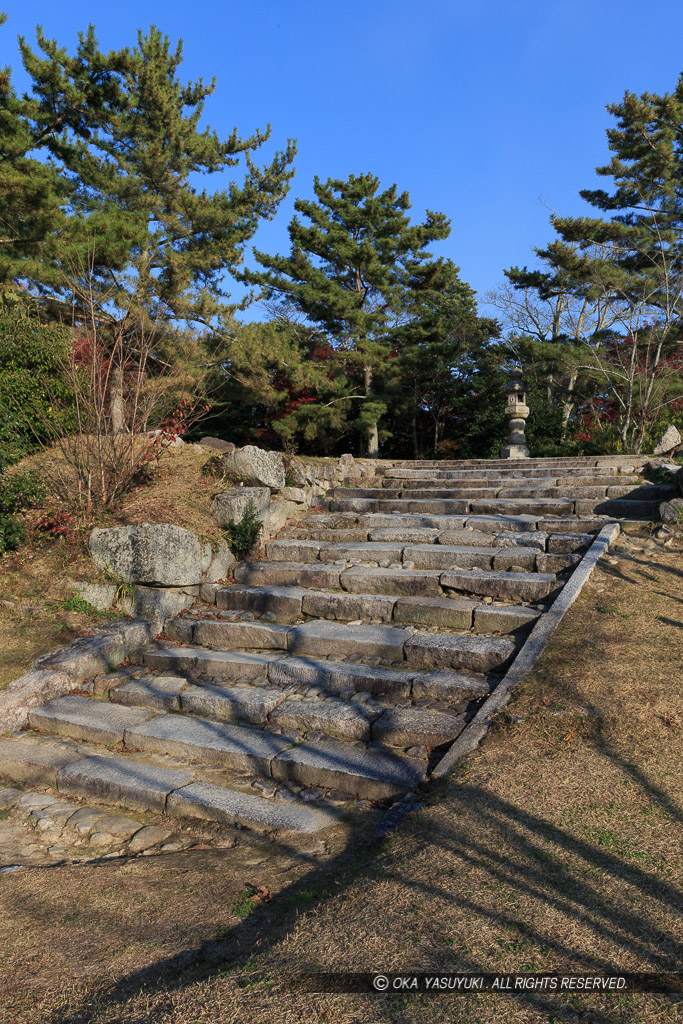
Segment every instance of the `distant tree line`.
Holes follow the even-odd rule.
[[[258,157],[272,129],[221,138],[204,123],[204,108],[215,82],[184,82],[179,75],[183,50],[153,27],[130,47],[103,52],[92,28],[81,34],[73,55],[38,30],[34,47],[21,37],[18,50],[31,87],[20,96],[8,67],[0,74],[0,439],[4,462],[74,429],[119,434],[181,422],[188,410],[208,411],[201,429],[240,443],[252,442],[320,455],[337,454],[462,458],[495,456],[506,439],[502,387],[513,364],[521,366],[530,386],[529,444],[535,455],[644,450],[665,423],[683,421],[681,318],[683,303],[683,77],[672,95],[628,95],[609,109],[617,122],[607,135],[612,160],[599,169],[611,187],[580,193],[599,213],[595,218],[550,218],[556,239],[537,251],[537,268],[508,268],[505,285],[487,297],[497,316],[480,316],[474,293],[453,262],[431,251],[451,230],[445,214],[428,210],[422,220],[411,219],[409,194],[367,173],[312,183],[314,199],[296,199],[287,255],[256,252],[250,269],[245,260],[261,221],[273,218],[291,186],[297,145],[290,139],[269,160]],[[239,314],[254,302],[261,319],[246,323]],[[234,281],[249,286],[245,299],[234,299]],[[98,408],[83,418],[88,401]]]

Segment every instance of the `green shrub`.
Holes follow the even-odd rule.
[[[48,326],[22,312],[11,311],[0,314],[0,471],[38,447],[40,443],[50,440],[51,428],[57,414],[53,403],[56,398],[62,410],[71,408],[73,397],[72,387],[64,371],[72,335],[68,328]]]
[[[27,531],[25,525],[15,515],[9,514],[0,514],[0,555],[4,555],[8,551],[16,550],[27,539]]]
[[[225,530],[229,539],[229,545],[236,556],[240,558],[247,554],[256,544],[262,526],[262,522],[252,502],[248,502],[243,517],[239,522],[231,521],[226,525]]]
[[[0,479],[0,513],[12,513],[41,505],[45,499],[45,485],[36,472],[29,471],[24,473],[17,472],[5,473]]]

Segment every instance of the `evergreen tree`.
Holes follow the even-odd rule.
[[[464,355],[499,334],[498,325],[493,319],[478,317],[474,291],[459,276],[459,270],[451,260],[438,260],[416,267],[405,293],[407,301],[400,324],[394,335],[394,347],[397,357],[394,365],[398,387],[405,399],[396,411],[405,426],[410,425],[410,445],[415,459],[429,450],[437,457],[447,428],[447,416],[452,407],[455,386]]]
[[[426,246],[449,235],[450,225],[445,215],[428,211],[425,222],[411,226],[408,214],[409,196],[394,185],[381,192],[379,180],[369,173],[342,179],[314,180],[315,200],[296,200],[295,208],[309,223],[304,223],[295,215],[289,226],[291,249],[289,257],[271,256],[256,251],[257,260],[265,270],[248,274],[249,279],[265,285],[269,296],[280,297],[302,312],[312,326],[323,332],[346,376],[353,384],[345,403],[359,402],[355,422],[365,442],[365,454],[376,456],[379,448],[379,422],[388,407],[390,378],[395,375],[395,330],[402,312],[412,305],[411,292],[428,282],[431,259]]]
[[[570,341],[581,345],[584,357],[582,369],[590,376],[602,407],[618,424],[620,448],[640,452],[648,431],[652,432],[668,406],[679,401],[683,393],[681,346],[683,299],[683,75],[673,94],[625,94],[622,102],[607,107],[618,123],[606,133],[612,157],[609,163],[596,169],[599,175],[612,179],[612,189],[582,190],[581,197],[606,216],[592,218],[552,216],[551,222],[560,238],[537,252],[545,269],[531,272],[514,268],[506,274],[516,288],[534,287],[541,300],[551,300],[568,293],[580,302],[592,304],[595,314]]]
[[[0,156],[0,292],[6,305],[16,303],[16,280],[23,278],[40,278],[53,284],[58,280],[52,259],[54,239],[65,229],[63,205],[70,190],[69,184],[50,163],[36,159],[32,154],[41,144],[41,135],[35,133],[30,114],[35,113],[35,104],[28,100],[19,98],[13,88],[9,66],[0,70],[0,135],[3,141]],[[0,25],[5,22],[6,16],[0,13]]]
[[[104,320],[111,303],[149,317],[214,329],[229,320],[232,311],[224,276],[238,272],[245,248],[262,218],[271,218],[288,190],[295,148],[292,142],[263,167],[255,165],[253,155],[269,137],[270,128],[243,139],[235,131],[225,140],[201,123],[206,98],[212,94],[215,82],[183,83],[178,77],[183,45],[172,48],[167,37],[153,26],[147,35],[139,33],[136,47],[102,53],[91,26],[79,39],[74,57],[38,29],[38,53],[20,39],[24,65],[32,81],[32,98],[25,100],[24,114],[30,130],[70,188],[66,210],[69,229],[59,240],[58,261],[62,276],[59,285],[27,264],[18,270],[52,300],[55,311],[62,300],[70,315],[73,297],[79,298],[84,278]],[[210,192],[196,183],[235,167],[243,156],[247,166],[244,181]]]

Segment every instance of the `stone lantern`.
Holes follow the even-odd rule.
[[[508,427],[509,433],[508,444],[501,452],[501,459],[516,459],[529,458],[530,452],[526,445],[525,430],[525,421],[529,415],[530,409],[526,404],[526,383],[522,380],[521,370],[515,369],[511,372],[511,379],[504,389],[508,395],[507,404],[505,414],[508,418]]]

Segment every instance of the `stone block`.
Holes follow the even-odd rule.
[[[474,631],[480,633],[498,632],[503,633],[512,633],[519,629],[525,628],[534,623],[539,617],[542,612],[523,606],[506,605],[502,607],[479,605],[474,612]]]
[[[581,554],[566,554],[540,553],[537,557],[537,566],[539,573],[557,573],[569,568],[573,568],[578,565],[582,558]]]
[[[524,570],[533,571],[536,565],[536,561],[538,550],[536,547],[528,547],[519,545],[500,550],[494,555],[493,562],[493,568],[497,571],[504,571],[514,566],[518,566]]]
[[[102,744],[114,744],[122,742],[125,728],[141,723],[152,716],[153,712],[149,709],[123,706],[74,695],[67,695],[53,700],[29,713],[29,722],[35,728],[73,739]]]
[[[548,595],[557,582],[555,575],[548,573],[527,573],[466,570],[444,572],[441,577],[442,586],[447,589],[505,600],[529,602],[539,601]]]
[[[273,778],[286,779],[308,786],[319,786],[341,790],[362,799],[379,800],[394,797],[415,788],[424,781],[426,774],[424,764],[380,750],[349,746],[340,742],[330,741],[323,744],[302,744],[284,752],[273,760],[271,767]]]
[[[462,668],[482,672],[500,668],[514,655],[515,645],[505,638],[488,638],[473,636],[419,632],[414,634],[405,644],[405,653],[408,664],[415,667]]]
[[[412,562],[418,570],[431,568],[446,569],[461,567],[491,568],[493,557],[497,550],[493,547],[459,546],[444,545],[440,543],[436,545],[418,545],[404,548],[404,561]]]
[[[59,770],[69,764],[81,759],[82,755],[59,744],[46,741],[35,741],[0,738],[0,775],[19,783],[54,785]]]
[[[193,638],[195,643],[225,649],[248,648],[286,650],[289,626],[277,623],[253,622],[226,622],[218,620],[197,620],[194,625]]]
[[[429,697],[457,704],[489,696],[490,689],[487,679],[482,675],[474,675],[446,670],[436,670],[416,674],[413,679],[412,686],[412,696],[416,699]]]
[[[335,823],[336,818],[328,812],[302,804],[282,803],[208,783],[200,782],[191,784],[175,791],[167,799],[167,813],[173,816],[206,819],[230,826],[241,825],[260,831],[278,830],[305,833],[314,833]]]
[[[442,712],[411,707],[387,709],[372,725],[372,733],[373,739],[391,746],[406,748],[411,746],[418,745],[434,748],[453,741],[462,731],[465,726],[464,720],[459,720],[453,715]]]
[[[310,592],[304,588],[279,586],[263,587],[254,587],[237,585],[220,589],[216,594],[216,606],[222,610],[239,610],[248,611],[258,614],[269,613],[278,617],[295,619],[301,617],[303,597]]]
[[[111,758],[100,756],[93,756],[78,761],[58,770],[57,785],[59,793],[79,798],[88,797],[107,803],[112,803],[144,810],[164,811],[167,797],[170,792],[191,782],[194,776],[190,772],[169,769],[139,762],[129,758]]]
[[[189,686],[182,694],[180,698],[182,710],[186,712],[201,715],[208,715],[228,721],[242,721],[256,723],[264,723],[268,716],[285,698],[285,694],[275,687],[239,686]]]
[[[212,720],[181,715],[161,715],[150,721],[126,730],[125,737],[126,746],[132,749],[172,755],[221,764],[231,768],[253,770],[268,776],[270,762],[276,755],[291,745],[289,741],[280,736],[260,730]]]
[[[317,561],[321,546],[319,542],[311,540],[298,540],[276,539],[267,542],[265,546],[266,558],[270,561],[296,562],[311,563]]]
[[[172,833],[166,829],[154,826],[144,826],[135,833],[128,844],[128,848],[129,852],[134,853],[140,852],[157,846],[166,841]]]
[[[556,554],[563,553],[573,553],[584,550],[589,547],[594,538],[591,534],[571,533],[557,533],[549,535],[547,546],[548,553]]]
[[[503,531],[495,536],[495,543],[497,547],[507,548],[512,547],[534,548],[541,551],[545,550],[548,534],[541,531],[527,531],[523,532],[515,531]]]
[[[430,529],[424,528],[398,528],[380,528],[372,531],[369,536],[370,542],[384,542],[406,544],[415,544],[435,542],[440,532],[435,528]]]
[[[271,500],[271,493],[268,487],[234,487],[226,491],[218,494],[213,498],[210,510],[213,517],[222,525],[226,525],[231,522],[240,522],[244,516],[250,503],[262,520],[269,512]]]
[[[141,705],[146,707],[168,711],[177,711],[180,707],[180,694],[188,686],[187,681],[184,677],[175,675],[164,675],[160,676],[146,676],[124,683],[112,688],[109,692],[110,700],[116,703],[131,706]]]
[[[285,486],[285,470],[284,459],[281,453],[264,450],[251,445],[235,449],[224,456],[222,461],[225,472],[230,478],[239,481],[246,486],[253,487],[266,487],[273,493],[282,490]]]
[[[375,695],[407,696],[410,692],[411,674],[404,671],[399,671],[385,667],[331,661],[323,659],[293,657],[279,661],[273,661],[268,667],[268,676],[269,680],[280,685],[305,684],[318,686],[332,693],[341,693],[349,691],[361,692],[365,691]]]
[[[305,731],[318,730],[330,736],[341,739],[365,741],[370,741],[370,726],[366,713],[359,704],[340,700],[310,701],[290,699],[280,703],[270,716],[271,722],[276,725]]]
[[[344,621],[380,619],[389,623],[392,619],[392,614],[397,598],[392,596],[354,594],[345,592],[333,593],[322,591],[304,591],[302,607],[304,614],[322,618]]]
[[[400,561],[403,550],[403,544],[364,542],[366,543],[345,543],[325,545],[321,548],[319,556],[321,562],[329,562],[344,561],[354,563],[361,563],[387,561]]]
[[[349,592],[365,594],[377,594],[403,596],[441,596],[441,588],[439,582],[441,573],[437,570],[418,570],[365,567],[354,567],[344,571],[339,578],[343,589]]]
[[[438,626],[461,630],[471,629],[474,608],[478,605],[476,601],[466,598],[446,598],[400,597],[396,601],[393,617],[395,622],[410,624],[420,624]]]
[[[258,653],[235,651],[214,651],[179,647],[150,651],[144,658],[145,664],[156,670],[190,671],[195,670],[209,676],[233,679],[253,679],[263,677],[267,674],[270,661],[278,658],[278,654]]]
[[[201,560],[201,550],[198,538],[189,530],[170,524],[143,524],[108,528],[97,528],[91,531],[88,544],[91,554],[98,568],[110,570],[114,575],[128,582],[165,586],[184,586],[202,583]]]
[[[257,562],[253,563],[242,563],[237,566],[233,573],[236,582],[256,586],[282,585],[287,586],[302,586],[309,588],[339,587],[340,569],[330,565],[275,562]]]
[[[375,657],[397,662],[403,661],[403,645],[411,634],[406,630],[399,627],[372,625],[350,626],[324,620],[315,620],[291,629],[288,638],[289,649],[291,653],[298,655],[344,657],[351,655],[359,655],[365,657]]]

